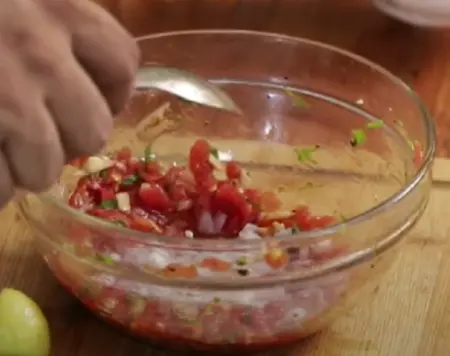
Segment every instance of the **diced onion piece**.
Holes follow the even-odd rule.
[[[276,222],[275,223],[274,221],[273,226],[276,232],[281,232],[281,231],[285,230],[285,228],[284,224]]]
[[[214,217],[213,221],[214,223],[215,232],[218,233],[219,233],[223,230],[222,229],[225,224],[228,217],[227,215],[221,212],[218,212]]]
[[[209,161],[215,170],[221,171],[225,171],[225,168],[223,164],[212,154],[210,154],[209,157]]]
[[[107,157],[92,156],[88,158],[83,166],[83,170],[84,170],[89,173],[96,173],[108,168],[114,166],[114,162],[110,159]]]
[[[124,211],[130,211],[131,207],[130,201],[130,197],[128,193],[126,192],[121,192],[116,194],[117,204],[119,210]]]
[[[191,208],[193,204],[192,200],[181,200],[177,205],[177,210],[179,211],[183,211],[187,210]]]
[[[310,251],[314,254],[325,254],[329,252],[333,249],[333,245],[332,240],[328,239],[329,240],[324,240],[310,246]]]
[[[239,238],[245,240],[250,240],[259,239],[262,237],[257,233],[258,229],[258,226],[252,224],[248,224],[244,226],[244,228],[240,231],[239,236]]]
[[[276,232],[275,237],[283,237],[292,236],[293,234],[292,230],[293,229],[290,228],[286,229],[280,230]]]
[[[186,237],[191,239],[194,238],[194,233],[192,231],[188,230],[187,231],[186,229],[185,234]]]
[[[202,233],[209,234],[211,234],[215,232],[215,230],[214,223],[210,212],[203,212],[200,217],[198,223],[198,231]]]

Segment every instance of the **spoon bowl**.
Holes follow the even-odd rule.
[[[185,100],[202,105],[227,111],[241,115],[242,111],[226,93],[218,87],[206,80],[189,72],[176,68],[156,66],[146,66],[140,68],[137,73],[135,87],[138,90],[143,90],[151,88],[157,89],[168,92]]]

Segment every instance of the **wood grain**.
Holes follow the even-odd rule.
[[[98,0],[134,34],[138,36],[155,32],[186,29],[223,28],[231,28],[270,31],[305,37],[325,42],[350,50],[370,59],[390,70],[408,83],[420,94],[436,121],[438,134],[438,156],[450,157],[450,110],[448,110],[450,95],[450,30],[428,29],[415,27],[401,23],[384,15],[371,6],[370,1],[353,0],[165,0]]]
[[[281,353],[267,353],[266,356],[355,356],[359,355],[380,356],[406,355],[411,356],[447,356],[450,349],[450,340],[447,336],[450,323],[450,301],[448,297],[450,290],[449,267],[450,242],[447,237],[450,232],[450,204],[450,187],[433,187],[432,198],[426,214],[418,225],[408,236],[391,271],[386,275],[376,292],[340,318],[332,327],[313,338]],[[173,356],[181,354],[158,350],[133,340],[98,320],[84,309],[58,285],[34,249],[32,234],[18,212],[15,205],[11,204],[1,214],[3,236],[0,240],[0,287],[8,286],[24,290],[41,305],[50,322],[53,336],[53,356],[97,356],[103,354],[111,356],[146,355],[151,356]]]

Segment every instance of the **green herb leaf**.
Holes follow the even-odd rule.
[[[291,232],[294,234],[299,233],[301,230],[299,226],[297,225],[296,225],[291,228]]]
[[[297,160],[300,162],[307,162],[305,161],[315,162],[315,161],[312,156],[312,155],[318,148],[318,146],[313,146],[315,147],[303,148],[301,149],[297,148],[296,147],[295,152],[297,156]]]
[[[350,142],[350,144],[354,147],[358,146],[362,144],[366,141],[366,135],[363,129],[356,129],[356,130],[352,130],[352,138]]]
[[[144,160],[147,164],[147,162],[151,162],[155,160],[156,156],[153,152],[152,149],[151,145],[149,145],[145,148],[144,153]]]
[[[131,186],[138,182],[139,178],[137,175],[132,175],[127,177],[120,183],[123,185],[127,186]]]
[[[300,108],[310,108],[310,104],[306,101],[304,97],[297,93],[295,93],[288,89],[285,90],[285,91],[287,95],[291,98],[293,105]]]
[[[114,224],[118,225],[122,227],[127,227],[127,224],[126,226],[125,222],[119,220],[115,220],[117,221],[114,221]]]
[[[110,209],[117,209],[117,201],[112,199],[110,200],[105,200],[100,203],[101,208],[109,210]]]
[[[369,122],[366,126],[367,129],[375,129],[380,128],[385,125],[383,120],[377,120],[375,121]]]
[[[244,266],[248,264],[248,260],[247,257],[243,256],[241,257],[240,257],[235,261],[236,265],[240,266]]]
[[[221,303],[221,299],[218,297],[214,297],[213,299],[213,303],[216,304],[217,304]]]
[[[102,262],[108,265],[113,265],[115,263],[114,259],[109,256],[104,255],[100,254],[97,254],[97,258]]]
[[[215,148],[211,148],[210,150],[210,154],[213,155],[214,158],[219,159],[219,151]]]

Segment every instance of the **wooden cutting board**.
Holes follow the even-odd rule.
[[[450,352],[450,267],[450,242],[448,238],[450,231],[450,183],[450,160],[438,159],[435,164],[434,173],[437,181],[433,189],[431,201],[424,217],[418,225],[409,235],[392,270],[386,275],[376,292],[337,320],[328,330],[282,354],[284,356],[363,356],[448,356]],[[133,340],[98,320],[84,309],[57,284],[34,249],[30,231],[12,203],[0,215],[0,221],[3,233],[0,239],[0,288],[7,286],[22,289],[37,301],[42,307],[50,322],[53,338],[53,356],[97,356],[103,354],[110,356],[146,355],[151,356],[172,356],[181,354],[157,350]],[[268,352],[268,356],[279,355]]]

